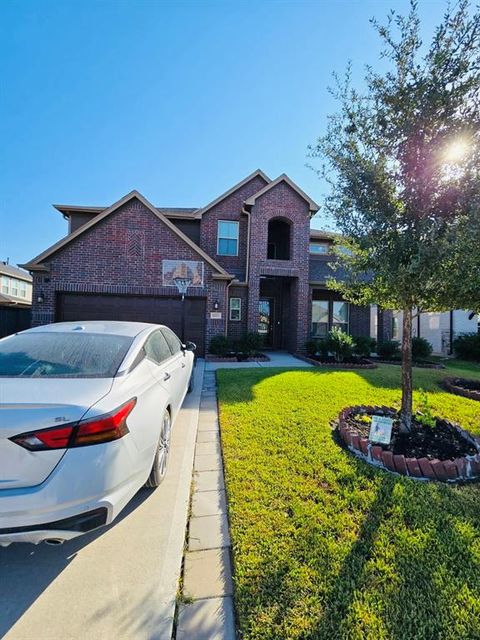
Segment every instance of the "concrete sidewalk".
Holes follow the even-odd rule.
[[[58,547],[21,545],[0,548],[0,637],[11,640],[80,640],[93,638],[107,640],[118,638],[124,640],[170,640],[183,552],[201,391],[203,382],[204,362],[199,360],[196,367],[194,392],[188,396],[174,426],[168,472],[161,486],[154,491],[143,489],[139,492],[112,526],[84,536]]]
[[[309,368],[313,366],[305,361],[299,359],[287,352],[267,352],[266,354],[271,360],[264,362],[206,362],[206,371],[214,371],[223,368],[236,368],[275,367],[300,368]]]
[[[217,407],[215,372],[206,372],[201,400],[194,468],[192,502],[188,543],[184,564],[183,596],[192,602],[180,605],[176,640],[235,640],[235,629],[232,574],[229,530]]]

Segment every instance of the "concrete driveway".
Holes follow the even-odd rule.
[[[155,490],[142,489],[112,526],[55,547],[26,544],[0,548],[0,638],[11,640],[59,640],[96,638],[107,639],[169,640],[171,637],[177,589],[183,553],[204,363],[199,361],[196,368],[194,392],[188,396],[176,422],[172,438],[172,447],[167,475],[161,486]]]

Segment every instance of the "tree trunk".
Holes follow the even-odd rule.
[[[400,415],[401,421],[400,427],[402,431],[410,431],[412,424],[412,308],[403,309],[402,355],[402,390],[401,413]]]

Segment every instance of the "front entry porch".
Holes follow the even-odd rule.
[[[292,293],[294,278],[287,277],[263,276],[260,280],[260,286],[258,308],[258,320],[257,331],[262,336],[264,349],[289,350],[291,346],[291,332],[296,313],[294,307]]]

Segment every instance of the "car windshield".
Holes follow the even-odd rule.
[[[34,377],[51,378],[64,377],[78,378],[113,377],[118,369],[133,341],[130,337],[114,335],[52,332],[34,332],[18,334],[0,341],[0,377]]]

